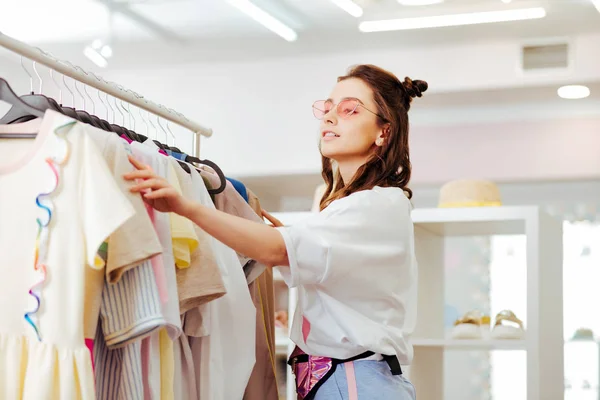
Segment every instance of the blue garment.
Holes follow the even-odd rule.
[[[232,178],[227,178],[227,179],[233,186],[236,190],[244,199],[248,204],[249,199],[248,197],[247,190],[243,183],[239,181]]]
[[[392,375],[389,366],[385,361],[365,360],[354,361],[355,371],[359,400],[416,400],[416,394],[415,389],[411,382],[402,375]],[[314,400],[348,400],[349,396],[346,376],[345,365],[338,365],[334,373],[317,391]]]
[[[170,151],[170,155],[175,158],[182,161],[185,161],[187,154],[183,153],[179,153],[174,151]]]

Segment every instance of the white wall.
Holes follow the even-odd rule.
[[[406,75],[428,80],[432,93],[529,86],[600,80],[600,34],[573,38],[573,64],[569,71],[526,76],[518,70],[521,43],[512,41],[418,49],[393,49],[356,53],[334,53],[327,55],[263,60],[255,62],[216,64],[205,63],[139,71],[110,71],[110,77],[176,108],[214,128],[215,136],[203,142],[203,155],[215,160],[232,176],[307,173],[318,172],[320,167],[316,134],[318,125],[312,116],[310,106],[315,99],[326,97],[338,76],[350,65],[360,63],[374,63],[391,70],[401,77]],[[555,110],[545,117],[543,109],[537,111],[535,121],[521,122],[530,119],[516,108],[503,108],[505,121],[494,115],[493,107],[476,112],[487,114],[494,123],[486,123],[484,118],[469,114],[469,109],[456,110],[452,127],[444,122],[444,109],[452,107],[451,103],[422,113],[416,100],[413,110],[412,149],[415,183],[431,183],[474,174],[498,180],[530,180],[591,178],[600,176],[600,157],[596,157],[600,144],[600,103],[593,103],[593,114],[557,120]],[[479,124],[473,126],[472,120],[479,120]],[[473,171],[474,164],[481,169]]]
[[[437,93],[510,89],[577,82],[600,82],[600,35],[586,35],[573,38],[573,63],[568,71],[527,75],[518,70],[521,42],[505,41],[416,49],[391,49],[349,53],[333,52],[327,55],[300,55],[294,58],[263,59],[255,62],[205,63],[177,65],[175,59],[172,66],[131,70],[108,70],[105,76],[214,128],[215,136],[202,142],[202,156],[214,160],[231,176],[318,173],[320,165],[317,143],[318,122],[313,118],[310,106],[315,99],[326,97],[338,76],[349,66],[358,63],[374,63],[391,70],[401,77],[406,75],[427,80],[430,84],[428,95]],[[412,110],[411,150],[413,159],[415,184],[439,183],[449,179],[474,175],[502,181],[573,179],[591,179],[600,177],[600,158],[596,155],[600,145],[600,102],[590,102],[577,113],[577,105],[570,103],[570,114],[561,114],[562,106],[551,108],[533,104],[514,104],[460,107],[453,105],[451,96],[446,104],[420,111],[418,98]],[[190,134],[173,127],[179,137],[178,146],[191,150]],[[10,73],[23,89],[28,86],[26,76],[20,71]],[[0,72],[4,74],[6,61],[2,60]]]

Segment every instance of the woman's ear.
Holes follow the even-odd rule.
[[[390,124],[386,124],[381,130],[375,142],[376,145],[380,147],[383,146],[389,135],[390,128]]]

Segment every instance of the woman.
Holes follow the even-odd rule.
[[[320,204],[321,212],[292,227],[271,227],[212,210],[183,198],[164,180],[154,174],[150,168],[132,159],[137,170],[124,177],[129,180],[142,179],[131,190],[142,193],[147,203],[160,211],[177,213],[188,218],[217,239],[238,252],[268,265],[278,267],[289,287],[298,287],[299,299],[290,337],[298,345],[289,362],[294,368],[300,398],[320,400],[351,399],[412,400],[416,398],[414,387],[402,374],[400,365],[409,364],[414,353],[408,339],[415,325],[417,266],[415,258],[409,183],[411,172],[408,141],[409,125],[407,113],[413,97],[420,97],[427,88],[425,81],[398,80],[393,74],[372,65],[361,65],[351,69],[347,75],[339,78],[328,100],[314,102],[314,115],[321,120],[320,150],[322,155],[323,174],[327,187]]]

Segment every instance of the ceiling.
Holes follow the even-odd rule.
[[[110,40],[115,47],[135,45],[137,49],[153,52],[169,49],[186,49],[207,55],[216,54],[215,50],[231,55],[249,53],[259,55],[342,50],[350,48],[369,48],[393,45],[412,46],[502,38],[523,38],[572,35],[600,30],[600,14],[594,7],[591,0],[513,0],[509,5],[500,0],[446,0],[441,4],[426,6],[402,6],[395,0],[354,0],[365,8],[362,18],[354,18],[328,0],[252,0],[258,5],[297,31],[299,36],[296,42],[288,43],[263,27],[230,5],[226,0],[13,0],[10,13],[0,13],[0,29],[7,34],[29,43],[43,45],[47,48],[67,48],[99,38]],[[546,7],[547,17],[539,20],[393,32],[360,33],[357,26],[361,21],[523,8],[539,6]]]

